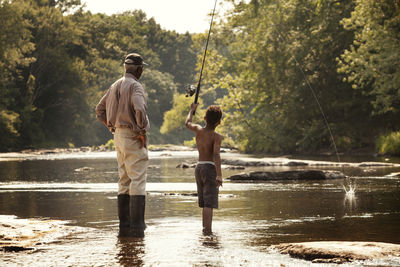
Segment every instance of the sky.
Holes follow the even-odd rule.
[[[168,30],[174,30],[180,33],[190,32],[191,33],[202,33],[207,31],[209,27],[210,19],[209,15],[212,11],[214,6],[215,0],[81,0],[82,3],[86,3],[86,9],[94,13],[104,13],[109,15],[131,10],[140,9],[144,11],[148,18],[154,17],[157,23],[161,25],[161,28]],[[224,1],[218,1],[216,9],[216,12],[223,13],[225,8],[227,9],[225,1],[224,6],[219,5]]]

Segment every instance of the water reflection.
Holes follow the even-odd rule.
[[[184,160],[195,159],[194,155],[182,157],[151,158],[148,180],[148,199],[146,210],[146,221],[148,225],[144,238],[123,237],[118,239],[118,226],[116,196],[117,167],[115,157],[107,159],[90,159],[36,160],[20,162],[0,162],[0,214],[12,214],[22,217],[44,217],[66,220],[85,229],[80,235],[73,235],[32,254],[21,254],[17,257],[4,258],[0,254],[0,266],[11,263],[15,265],[40,266],[39,261],[45,259],[51,263],[58,262],[65,266],[208,266],[278,266],[281,262],[288,266],[303,266],[305,261],[297,260],[268,251],[268,246],[275,243],[326,240],[352,240],[400,243],[400,184],[400,179],[383,175],[400,170],[393,168],[363,172],[358,169],[346,168],[346,174],[352,176],[352,187],[343,189],[344,180],[312,181],[285,181],[250,183],[236,183],[226,182],[220,192],[220,208],[214,212],[213,226],[214,234],[210,236],[202,236],[201,221],[201,211],[197,205],[197,198],[190,193],[196,192],[193,169],[177,169],[176,165]],[[248,168],[246,171],[271,170],[271,168]],[[238,170],[225,170],[224,177],[234,174]],[[88,167],[86,172],[82,167]]]
[[[126,237],[119,237],[116,246],[118,250],[116,257],[121,266],[129,267],[132,266],[143,266],[144,264],[145,246],[145,242],[144,238]]]
[[[220,239],[218,235],[214,233],[210,234],[212,235],[204,235],[200,236],[199,240],[202,245],[207,248],[215,249],[219,249],[221,248]]]

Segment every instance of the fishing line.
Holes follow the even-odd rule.
[[[302,74],[302,75],[316,102],[321,113],[330,136],[332,145],[334,149],[338,162],[341,167],[343,175],[344,173],[344,166],[342,162],[341,161],[339,154],[333,134],[330,126],[329,125],[327,118],[325,114],[317,96],[314,89],[312,87],[301,65],[294,54],[290,55],[292,56]],[[347,190],[345,186],[343,184],[343,187],[346,193],[349,193],[354,194],[355,189],[356,188],[352,186],[352,181],[351,183],[350,177],[347,177],[346,181],[349,185],[349,189]],[[278,29],[277,25],[273,24],[272,24],[275,30],[283,41],[287,44],[287,40],[284,36]]]
[[[344,167],[341,161],[335,140],[330,126],[324,111],[317,96],[308,79],[300,63],[293,53],[292,56],[302,75],[316,102],[325,124],[328,130],[330,137],[332,146],[333,146],[338,162],[342,168],[344,174]],[[196,89],[193,85],[189,85],[187,89],[187,96],[192,96],[195,88],[195,98],[194,104],[195,102],[197,105],[201,84],[202,76],[204,68],[208,47],[210,37],[216,8],[217,0],[215,0],[212,16],[211,18],[209,30],[207,38],[206,45],[203,57],[201,69],[197,86]],[[278,29],[277,25],[272,24],[275,30],[283,41],[287,43],[287,39],[284,36]],[[192,113],[195,115],[195,112]]]
[[[335,140],[330,127],[326,116],[319,101],[317,96],[308,79],[301,65],[294,54],[292,54],[292,56],[297,65],[301,72],[303,77],[315,100],[321,113],[329,133],[331,140],[331,142],[334,148],[338,162],[341,167],[343,175],[344,173],[344,166],[341,162],[341,161],[337,148]],[[348,178],[345,180],[349,187],[348,190],[344,184],[343,183],[343,188],[346,193],[346,198],[349,197],[349,201],[355,201],[354,195],[355,191],[355,187],[352,182],[350,178],[351,177],[344,176]],[[278,29],[278,28],[274,23],[273,25],[275,30],[281,38],[283,41],[287,43],[287,40],[283,35]]]
[[[217,0],[215,0],[212,16],[211,18],[209,30],[206,43],[205,49],[203,57],[201,69],[197,86],[195,90],[195,98],[194,103],[197,104],[201,85],[202,76],[205,64],[206,57],[208,48],[209,41],[211,33],[213,22],[214,17],[217,3]],[[194,89],[192,85],[189,85],[187,89],[187,97],[188,95],[192,96],[194,93]],[[195,111],[194,110],[193,115],[195,115]]]
[[[308,79],[301,65],[293,53],[292,56],[302,74],[303,77],[315,100],[321,113],[327,128],[331,139],[331,142],[334,148],[338,162],[339,162],[342,166],[341,161],[336,144],[335,140],[330,127],[326,116],[319,101],[317,96]],[[271,24],[275,27],[274,28],[283,41],[287,43],[287,40],[280,32],[275,24]]]

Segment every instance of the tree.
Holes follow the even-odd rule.
[[[0,143],[0,152],[18,146],[18,140],[20,137],[21,118],[18,112],[18,99],[21,97],[18,85],[28,83],[24,77],[21,69],[26,67],[35,60],[33,57],[29,56],[31,52],[34,48],[34,44],[30,41],[31,35],[29,29],[29,22],[24,16],[24,11],[30,7],[23,1],[16,1],[12,3],[5,1],[1,1],[0,4],[0,134],[2,137]]]
[[[190,109],[190,105],[194,100],[190,98],[184,96],[186,95],[176,93],[173,97],[173,108],[165,113],[164,114],[164,120],[160,130],[161,134],[167,134],[172,137],[173,137],[173,141],[183,143],[183,140],[189,140],[193,138],[193,136],[190,131],[186,129],[185,125],[185,121],[187,116]],[[202,110],[202,105],[200,101],[196,113],[196,115],[193,120],[196,123],[202,123],[206,111]]]
[[[377,1],[369,0],[357,0],[355,9],[349,18],[344,18],[342,22],[346,30],[355,31],[355,37],[352,46],[342,54],[339,61],[340,65],[339,71],[347,75],[345,80],[351,84],[354,89],[360,90],[365,94],[373,97],[372,101],[374,114],[390,114],[395,121],[399,122],[400,102],[400,65],[397,63],[400,62],[400,1],[396,0]]]
[[[105,143],[111,136],[104,127],[96,121],[94,109],[100,98],[113,82],[123,75],[122,59],[129,52],[139,52],[150,64],[143,76],[143,83],[148,90],[149,98],[148,103],[152,128],[151,132],[156,142],[168,142],[168,136],[162,136],[159,131],[163,118],[163,113],[171,107],[173,94],[185,83],[193,78],[195,62],[195,55],[191,49],[192,42],[191,35],[162,30],[160,26],[152,19],[148,20],[145,13],[139,10],[109,16],[84,12],[80,0],[12,0],[0,2],[0,131],[1,137],[0,150],[14,149],[27,147],[64,146],[69,143],[77,145],[91,145]]]
[[[164,112],[168,111],[172,106],[172,102],[173,96],[177,91],[177,87],[173,80],[173,76],[168,73],[164,73],[156,70],[149,69],[145,69],[143,74],[142,81],[148,95],[148,112],[153,124],[154,124],[160,127],[163,121],[163,116]]]
[[[254,0],[249,3],[230,1],[234,3],[234,8],[227,22],[222,24],[218,29],[217,46],[219,63],[218,72],[209,78],[221,81],[215,84],[214,89],[225,88],[227,93],[220,101],[226,114],[224,123],[243,150],[253,152],[286,153],[326,150],[333,151],[330,135],[318,105],[321,106],[340,149],[353,148],[362,145],[363,141],[359,139],[360,131],[366,130],[359,118],[369,114],[365,108],[368,98],[350,89],[349,85],[342,82],[342,77],[337,73],[335,60],[352,42],[352,32],[345,31],[340,24],[342,18],[349,15],[353,7],[352,1],[262,1]]]

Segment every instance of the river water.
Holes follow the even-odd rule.
[[[400,179],[386,176],[394,172],[399,172],[400,168],[367,167],[363,169],[348,167],[344,170],[356,188],[355,195],[347,195],[343,188],[344,180],[246,183],[235,183],[226,181],[220,191],[219,203],[221,209],[214,211],[213,236],[203,236],[201,226],[201,210],[197,205],[197,198],[189,193],[195,193],[194,170],[175,168],[182,161],[195,161],[197,152],[184,152],[150,152],[150,166],[148,172],[146,215],[147,227],[144,238],[118,238],[117,199],[116,195],[118,175],[115,152],[96,152],[36,156],[21,158],[17,156],[0,162],[0,215],[15,215],[21,218],[48,218],[66,221],[75,231],[41,246],[33,252],[8,253],[0,252],[0,266],[33,266],[282,266],[307,266],[311,263],[280,254],[270,249],[270,245],[286,242],[321,241],[376,241],[400,244]],[[374,261],[362,263],[371,266],[390,266],[400,264],[394,260],[384,262]],[[287,167],[251,167],[244,171],[263,170],[283,170],[294,169]],[[227,159],[247,156],[223,152],[222,157]],[[224,178],[243,170],[222,170]],[[312,266],[328,266],[325,264],[312,264]],[[346,264],[356,266],[361,263]]]

